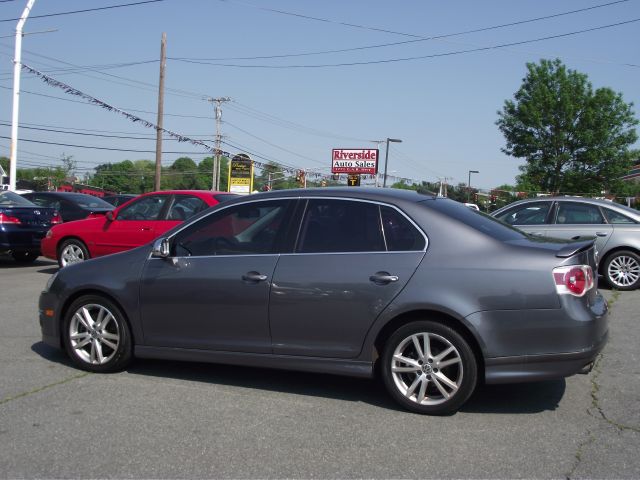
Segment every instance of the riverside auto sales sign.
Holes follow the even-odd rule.
[[[347,174],[376,174],[378,170],[379,149],[332,149],[332,167],[331,172],[334,174],[346,173]]]

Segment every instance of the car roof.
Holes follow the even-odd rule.
[[[634,215],[640,218],[640,211],[628,207],[608,200],[574,196],[545,196],[520,200],[507,205],[493,212],[492,215],[498,214],[515,206],[522,205],[529,203],[539,202],[566,201],[578,202],[591,204],[613,209],[628,214]]]
[[[263,192],[252,194],[251,198],[259,199],[263,198],[306,197],[337,197],[361,199],[365,200],[418,202],[438,198],[434,195],[425,195],[412,190],[389,188],[363,187],[313,187],[315,188],[299,189],[275,190],[267,192]]]

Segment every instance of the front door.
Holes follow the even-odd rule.
[[[275,267],[279,259],[278,248],[281,226],[292,201],[286,200],[248,202],[216,211],[179,231],[170,240],[170,258],[150,258],[143,270],[140,297],[140,309],[146,345],[184,348],[261,353],[271,353],[271,342],[268,319],[269,296]]]
[[[163,212],[165,204],[170,195],[151,195],[138,198],[124,207],[115,211],[115,217],[113,221],[105,220],[100,234],[95,236],[95,248],[96,256],[100,256],[127,250],[143,245],[151,241],[157,236],[155,231],[156,225]]]

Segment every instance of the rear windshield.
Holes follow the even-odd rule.
[[[454,219],[459,221],[497,240],[502,241],[520,240],[529,236],[525,233],[498,220],[484,213],[472,209],[462,204],[444,199],[445,200],[435,200],[435,209]],[[428,201],[424,201],[420,203],[425,203]]]
[[[6,206],[4,207],[13,206],[32,206],[30,207],[36,206],[32,202],[13,192],[9,191],[0,191],[0,206]]]

